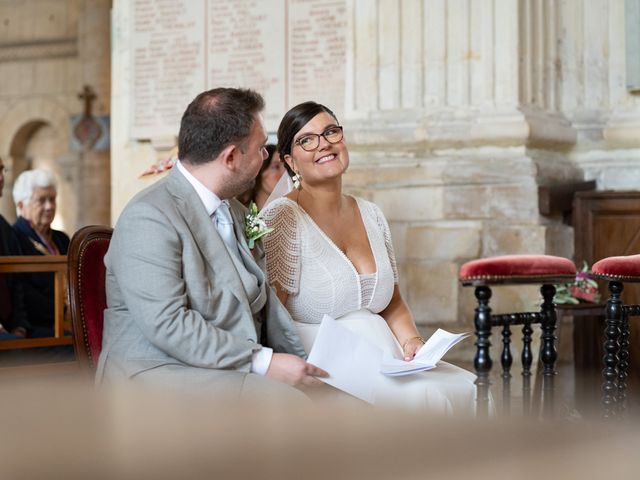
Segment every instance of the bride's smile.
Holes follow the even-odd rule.
[[[315,163],[319,164],[323,164],[329,162],[330,162],[337,158],[338,157],[334,154],[330,154],[328,155],[324,155],[320,158],[315,161]]]

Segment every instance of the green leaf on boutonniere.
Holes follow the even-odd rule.
[[[268,227],[258,212],[257,205],[252,201],[249,206],[249,211],[245,214],[244,223],[244,232],[250,249],[254,248],[256,242],[264,236],[273,231],[273,229]]]

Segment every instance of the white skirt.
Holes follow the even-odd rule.
[[[475,375],[470,372],[441,360],[435,369],[399,377],[391,377],[380,373],[376,390],[375,405],[392,408],[403,408],[412,410],[461,415],[473,415],[475,411],[476,390]],[[348,314],[338,319],[341,325],[360,335],[380,348],[397,356],[402,354],[401,347],[385,321],[382,317],[367,310],[359,310]],[[318,331],[320,325],[294,322],[306,352],[310,351]]]

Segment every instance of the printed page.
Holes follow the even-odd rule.
[[[328,372],[330,376],[326,378],[319,378],[324,382],[369,403],[374,403],[375,397],[375,390],[382,360],[383,351],[376,346],[344,327],[340,326],[338,322],[325,314],[308,358],[308,362]]]

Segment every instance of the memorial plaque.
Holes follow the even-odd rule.
[[[264,115],[267,129],[273,132],[287,109],[303,101],[314,100],[327,105],[340,116],[344,108],[346,44],[346,0],[133,0],[131,6],[133,19],[131,37],[132,59],[132,124],[131,133],[134,138],[150,138],[177,134],[181,116],[187,104],[202,90],[223,86],[253,88],[264,96],[266,104]]]
[[[286,107],[284,78],[285,64],[285,8],[286,0],[237,0],[233,2],[226,0],[209,0],[208,76],[208,89],[222,86],[251,88],[261,93],[266,103],[264,118],[268,130],[275,130]]]
[[[289,69],[288,73],[289,81],[288,102],[290,107],[310,99],[326,105],[340,117],[344,109],[345,87],[346,33],[347,21],[346,0],[289,0],[288,45]]]
[[[133,64],[132,113],[132,136],[136,138],[150,138],[166,135],[177,135],[180,119],[186,105],[205,88],[205,76],[203,58],[204,47],[203,43],[205,0],[135,0],[130,4],[133,10],[132,59]]]

